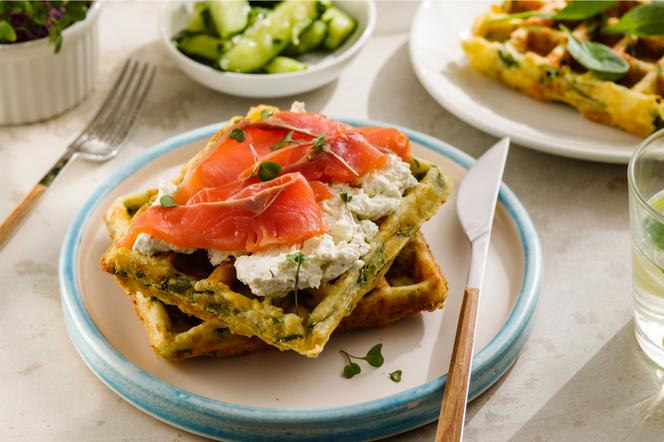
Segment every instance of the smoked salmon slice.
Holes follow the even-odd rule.
[[[368,142],[376,147],[393,152],[399,156],[404,162],[410,162],[411,157],[410,152],[411,151],[410,140],[406,134],[396,128],[376,126],[363,126],[356,129],[363,134],[365,138]]]
[[[279,245],[288,245],[301,242],[324,231],[320,201],[334,196],[325,182],[351,182],[387,163],[387,151],[392,151],[405,160],[410,160],[410,143],[407,136],[397,129],[378,127],[356,128],[319,114],[281,111],[262,121],[243,120],[218,134],[206,154],[190,166],[173,198],[175,207],[152,206],[137,216],[123,242],[125,247],[132,247],[139,233],[144,233],[181,248],[209,248],[224,251],[256,251]],[[262,183],[257,175],[260,165],[269,162],[279,164],[277,177]]]
[[[260,182],[240,188],[236,182],[214,188],[204,189],[197,193],[187,204],[170,207],[152,206],[137,216],[121,245],[131,247],[141,232],[182,248],[213,249],[224,251],[260,251],[274,246],[299,243],[324,231],[322,213],[311,186],[301,174],[289,173],[266,182]]]

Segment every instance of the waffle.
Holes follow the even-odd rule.
[[[342,320],[334,333],[387,325],[398,320],[415,315],[423,311],[433,311],[443,306],[447,293],[447,283],[422,236],[418,232],[401,251],[385,276],[381,278],[376,287],[361,299],[351,314]],[[144,296],[140,284],[134,284],[126,278],[116,277],[131,299],[136,312],[146,330],[152,348],[157,355],[170,360],[180,360],[204,355],[222,357],[265,350],[273,347],[256,337],[247,337],[234,334],[222,323],[211,321],[204,321],[184,313],[177,307],[165,304],[154,297]]]
[[[484,75],[497,80],[525,94],[540,100],[564,102],[578,109],[584,117],[600,123],[616,127],[641,137],[646,136],[664,126],[664,104],[661,100],[664,89],[664,36],[648,37],[603,34],[598,31],[603,23],[612,24],[639,2],[621,2],[596,17],[582,21],[558,21],[540,17],[499,19],[509,14],[531,10],[558,11],[565,7],[566,1],[507,1],[491,6],[490,10],[477,18],[472,29],[472,36],[463,40],[462,45],[472,67]],[[618,81],[601,80],[574,60],[566,49],[567,37],[558,27],[561,23],[567,25],[577,39],[595,41],[609,46],[629,64],[629,72]]]
[[[371,249],[363,258],[365,266],[350,270],[318,289],[300,290],[297,306],[292,293],[283,298],[257,298],[235,278],[233,266],[227,262],[212,268],[203,252],[186,255],[169,252],[148,256],[113,243],[101,258],[102,269],[123,279],[124,286],[147,297],[155,297],[164,304],[176,306],[185,313],[208,322],[221,323],[234,334],[248,337],[255,336],[280,350],[292,350],[309,357],[316,357],[342,319],[352,311],[360,299],[378,285],[400,251],[418,230],[420,225],[435,213],[448,198],[451,182],[437,167],[422,160],[412,159],[411,170],[419,183],[405,194],[397,210],[380,220],[378,233],[370,244]],[[138,212],[155,192],[129,198],[123,203],[127,208],[126,217]],[[259,107],[250,111],[248,118],[258,119],[263,108]],[[122,216],[122,208],[116,205],[109,211],[110,216]],[[111,230],[120,228],[114,225]]]

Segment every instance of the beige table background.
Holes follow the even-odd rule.
[[[101,166],[78,160],[59,177],[36,210],[0,255],[0,440],[198,440],[193,436],[152,419],[115,395],[94,376],[78,356],[65,331],[60,308],[57,269],[60,245],[71,220],[91,191],[115,169],[156,142],[181,132],[243,113],[254,101],[218,94],[194,83],[176,69],[158,40],[156,13],[158,3],[106,3],[101,16],[101,63],[97,89],[87,101],[65,115],[40,124],[0,129],[0,217],[4,216],[52,164],[98,106],[119,66],[131,55],[157,63],[159,71],[155,87],[132,140],[118,158]],[[664,440],[664,372],[645,360],[632,335],[626,167],[590,163],[555,157],[514,146],[509,157],[505,180],[527,207],[540,233],[544,252],[545,268],[540,307],[532,335],[525,350],[507,376],[470,406],[466,436],[468,441],[503,440]],[[407,52],[408,29],[418,3],[379,3],[379,25],[373,38],[338,81],[301,97],[310,110],[393,122],[433,135],[477,156],[496,139],[469,126],[439,107],[416,80]],[[435,428],[433,424],[393,439],[399,441],[432,440]],[[287,107],[292,99],[273,100],[280,107]]]

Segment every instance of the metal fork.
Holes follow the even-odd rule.
[[[69,161],[78,156],[90,161],[103,162],[115,157],[124,145],[130,134],[136,119],[144,105],[155,75],[156,69],[149,64],[136,61],[128,60],[123,67],[120,74],[111,88],[106,98],[98,111],[90,122],[69,146],[63,155],[21,201],[0,225],[0,247],[8,239],[10,235]]]

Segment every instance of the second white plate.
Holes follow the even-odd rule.
[[[410,36],[410,58],[417,76],[429,93],[446,109],[469,124],[497,136],[509,136],[516,142],[527,147],[562,156],[597,161],[626,164],[640,140],[635,136],[622,131],[587,120],[576,110],[563,104],[540,102],[524,95],[478,73],[471,68],[460,44],[462,36],[469,33],[474,19],[489,8],[491,2],[477,1],[467,2],[424,2],[415,17]]]

